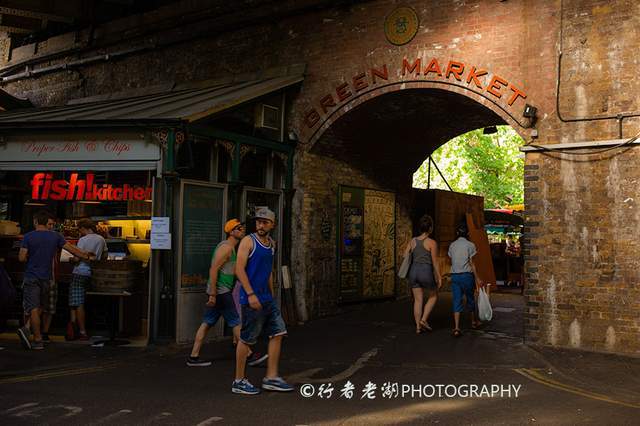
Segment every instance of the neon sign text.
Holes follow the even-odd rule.
[[[53,173],[36,173],[31,180],[32,194],[32,200],[69,200],[104,201],[147,200],[152,198],[152,187],[137,186],[126,184],[120,186],[116,186],[109,184],[94,184],[94,173],[86,173],[86,179],[78,179],[78,173],[72,173],[68,181],[61,179],[53,179]]]

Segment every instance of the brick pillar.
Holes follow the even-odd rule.
[[[524,229],[523,248],[525,275],[524,291],[526,306],[524,316],[524,322],[525,340],[530,343],[540,343],[540,330],[542,291],[539,284],[539,245],[541,217],[540,206],[541,202],[540,195],[539,165],[531,161],[536,154],[528,154],[524,171],[525,224]]]

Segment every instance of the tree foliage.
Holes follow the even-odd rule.
[[[524,199],[523,177],[524,173],[524,160],[518,149],[525,141],[509,126],[499,126],[496,134],[484,135],[481,128],[456,137],[436,150],[431,156],[453,190],[458,192],[484,196],[485,208],[499,208],[511,204],[522,204]],[[428,188],[428,158],[413,175],[413,186],[417,188]],[[433,166],[431,166],[431,188],[448,190],[447,186]]]

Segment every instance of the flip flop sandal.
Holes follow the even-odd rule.
[[[432,331],[432,327],[430,327],[428,323],[425,321],[422,320],[419,322],[420,326],[423,330]]]
[[[462,334],[462,332],[458,329],[454,329],[453,334],[454,337],[460,337]]]

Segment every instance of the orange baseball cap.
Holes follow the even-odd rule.
[[[228,234],[232,232],[234,228],[235,228],[239,225],[243,225],[242,224],[238,219],[234,218],[228,221],[227,221],[224,227],[224,231]]]

